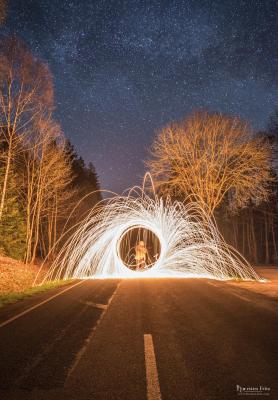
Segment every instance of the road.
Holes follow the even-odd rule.
[[[57,288],[3,308],[0,313],[0,399],[38,399],[147,400],[196,400],[225,400],[243,398],[235,390],[246,387],[254,390],[262,385],[263,394],[252,398],[278,399],[278,342],[277,321],[278,309],[275,300],[223,282],[187,279],[139,279],[133,280],[96,280],[84,281],[72,287]]]

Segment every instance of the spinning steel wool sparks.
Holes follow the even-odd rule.
[[[168,199],[164,201],[155,195],[149,196],[146,192],[143,184],[143,189],[137,187],[132,189],[127,196],[116,196],[95,207],[65,244],[56,258],[46,279],[91,278],[177,277],[196,278],[207,278],[223,280],[237,278],[248,280],[259,280],[258,276],[245,259],[235,250],[226,244],[218,231],[214,222],[201,207],[192,202],[182,203]],[[134,257],[134,248],[137,240],[145,241],[148,254],[145,264],[136,269]]]

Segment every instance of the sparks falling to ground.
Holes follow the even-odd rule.
[[[207,278],[224,280],[237,278],[247,280],[259,280],[258,276],[246,260],[234,249],[227,245],[219,233],[215,223],[207,214],[204,209],[192,202],[181,203],[176,201],[172,202],[170,198],[163,200],[154,194],[148,195],[143,184],[142,188],[135,187],[125,196],[115,196],[97,205],[79,225],[75,232],[65,244],[55,260],[48,274],[46,279],[93,278],[175,277],[196,278]],[[136,270],[133,266],[134,251],[131,235],[127,234],[131,231],[151,236],[156,242],[155,247],[160,249],[157,254],[152,253],[150,257],[151,261],[142,268]],[[127,249],[125,258],[123,255],[123,249]]]

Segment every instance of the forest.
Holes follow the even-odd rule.
[[[44,259],[59,237],[70,214],[69,227],[86,214],[100,198],[98,179],[92,162],[87,166],[82,158],[77,155],[73,146],[67,139],[53,115],[55,110],[53,77],[46,64],[34,57],[23,41],[16,37],[4,37],[0,43],[0,182],[1,189],[0,196],[0,254],[30,263],[34,263],[37,258]],[[94,192],[83,200],[79,206],[75,207],[85,195]]]

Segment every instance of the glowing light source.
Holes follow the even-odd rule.
[[[81,222],[78,228],[71,238],[66,242],[53,264],[46,279],[79,278],[95,278],[174,277],[226,279],[239,278],[249,280],[259,280],[258,275],[244,258],[235,250],[226,244],[219,233],[213,220],[209,218],[204,209],[192,202],[182,203],[168,199],[163,201],[155,195],[151,196],[147,195],[143,186],[142,190],[137,187],[132,189],[127,196],[116,196],[110,199],[94,208],[85,220]],[[129,268],[123,260],[120,251],[121,241],[128,231],[135,227],[147,230],[153,233],[159,242],[159,255],[156,261],[143,271],[135,271]]]
[[[125,265],[129,268],[133,270],[144,270],[153,267],[159,258],[160,257],[161,249],[160,241],[159,240],[155,233],[150,230],[140,226],[132,226],[119,238],[117,247],[117,251],[118,255]],[[146,253],[141,267],[138,265],[140,260],[136,260],[136,248],[140,242],[143,243],[144,248]]]

